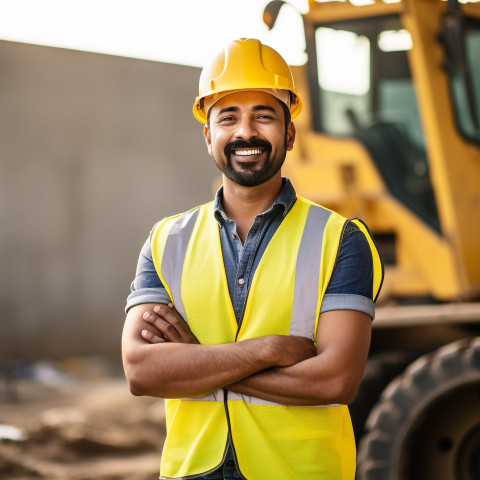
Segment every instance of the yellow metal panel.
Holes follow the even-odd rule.
[[[464,140],[458,132],[453,112],[447,75],[443,67],[445,60],[444,52],[437,39],[440,28],[440,19],[446,5],[430,0],[407,0],[408,7],[403,19],[412,36],[414,47],[410,53],[410,57],[428,149],[432,180],[439,209],[443,235],[449,240],[456,263],[456,274],[459,279],[461,291],[466,295],[480,287],[480,250],[477,245],[480,234],[480,191],[479,187],[480,169],[480,149],[475,145]]]
[[[307,15],[309,20],[315,23],[327,23],[333,21],[346,20],[396,14],[398,14],[404,7],[402,3],[387,4],[382,2],[377,2],[373,4],[360,6],[353,5],[347,2],[340,2],[334,1],[332,2],[310,2],[310,9]]]

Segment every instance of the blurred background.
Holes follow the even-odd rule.
[[[1,230],[0,235],[1,283],[0,358],[38,359],[90,354],[107,355],[118,360],[125,301],[134,274],[139,250],[156,220],[207,201],[213,196],[213,180],[218,174],[205,149],[201,126],[190,113],[198,88],[199,68],[230,39],[251,35],[278,49],[293,63],[304,62],[304,42],[300,15],[291,7],[284,8],[275,31],[269,33],[261,18],[266,1],[160,1],[0,0],[0,183]],[[299,28],[294,34],[291,23]]]

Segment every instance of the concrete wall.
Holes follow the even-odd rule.
[[[59,358],[67,355],[104,354],[118,357],[124,304],[135,269],[138,253],[152,225],[161,218],[211,199],[213,182],[218,173],[206,151],[201,126],[192,116],[191,110],[198,83],[199,69],[117,57],[0,41],[0,358]]]

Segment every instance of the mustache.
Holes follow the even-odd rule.
[[[227,144],[224,149],[224,152],[227,157],[229,157],[233,150],[244,148],[261,148],[265,150],[268,154],[272,151],[272,147],[271,143],[265,140],[253,138],[249,141],[243,140],[238,140]]]

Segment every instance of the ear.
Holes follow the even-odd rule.
[[[296,134],[296,129],[293,122],[289,122],[287,126],[287,151],[291,151],[293,148],[295,140]]]
[[[205,125],[204,128],[203,132],[205,140],[207,146],[208,152],[212,157],[213,155],[213,150],[210,132],[208,125]]]

